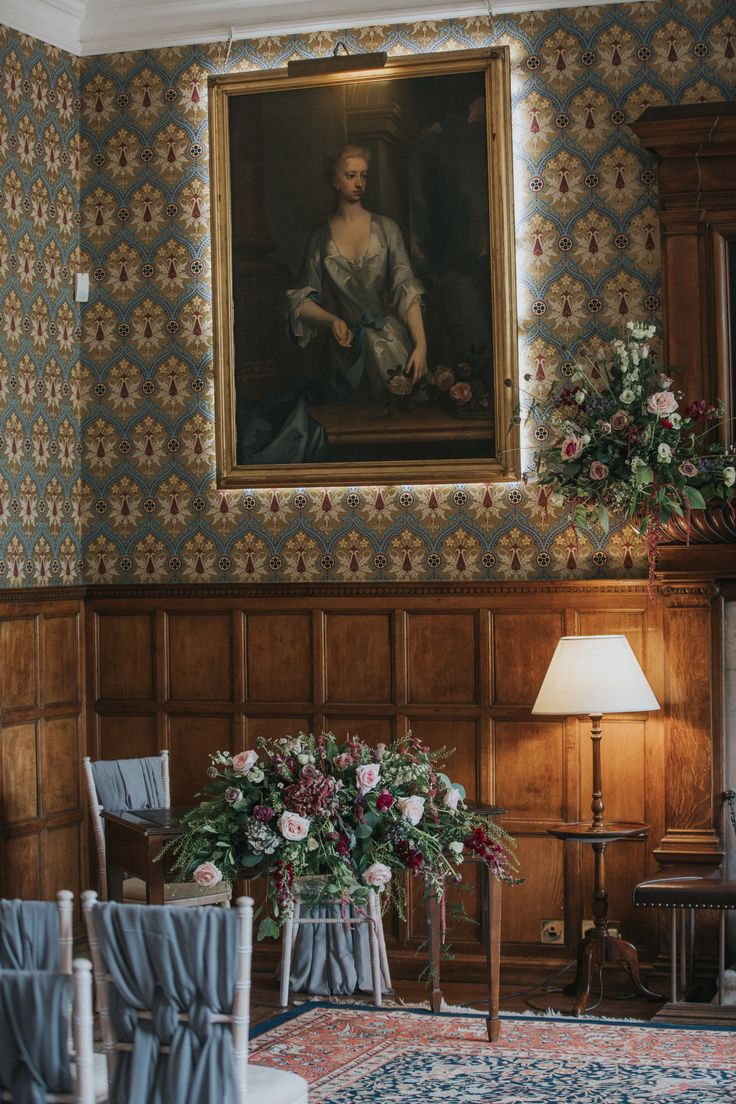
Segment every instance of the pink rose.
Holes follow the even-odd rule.
[[[678,408],[678,403],[671,391],[660,391],[650,395],[647,400],[647,410],[653,414],[664,416],[674,412]]]
[[[398,804],[401,814],[413,825],[417,825],[423,816],[425,803],[425,799],[418,796],[398,798]]]
[[[594,461],[591,465],[589,473],[592,480],[603,480],[609,475],[609,468],[603,463],[599,461]]]
[[[412,390],[413,384],[410,378],[402,374],[397,374],[390,377],[387,382],[387,388],[390,394],[397,396],[404,396],[409,394]]]
[[[337,755],[334,759],[334,765],[337,770],[346,770],[352,763],[352,758],[350,754],[345,752]]]
[[[464,382],[457,382],[449,389],[449,394],[453,401],[458,405],[463,405],[471,400],[472,394],[470,386]]]
[[[684,461],[680,464],[679,469],[680,473],[687,478],[691,478],[696,476],[699,474],[698,469],[691,461]]]
[[[238,773],[245,774],[255,765],[258,759],[258,755],[256,751],[251,749],[245,752],[241,752],[232,757],[232,769]]]
[[[224,796],[226,800],[231,803],[237,802],[241,796],[241,791],[238,787],[233,786],[226,788]]]
[[[628,425],[630,419],[628,414],[624,411],[619,410],[610,419],[611,428],[615,431],[620,431]]]
[[[299,841],[307,837],[311,823],[309,819],[301,816],[291,811],[287,810],[282,813],[277,823],[280,832],[285,839],[293,841]]]
[[[374,862],[363,874],[363,879],[366,884],[380,889],[386,885],[392,878],[392,873],[389,867],[382,863],[378,862]]]
[[[455,787],[451,787],[445,791],[444,804],[453,814],[457,809],[458,803],[460,799],[460,791]]]
[[[358,766],[356,770],[356,779],[359,791],[364,794],[375,788],[378,782],[380,773],[380,767],[378,763],[369,764]]]
[[[579,438],[571,434],[563,440],[561,447],[561,455],[563,460],[570,460],[575,458],[581,450],[581,442]]]
[[[213,863],[208,861],[201,864],[193,871],[193,881],[200,886],[206,888],[211,888],[218,884],[222,879],[222,873]]]
[[[433,383],[436,388],[441,391],[449,391],[455,382],[455,376],[453,370],[446,366],[438,366],[433,377]]]

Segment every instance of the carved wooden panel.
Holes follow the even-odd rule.
[[[591,797],[590,732],[587,721],[535,718],[529,713],[559,635],[625,632],[663,706],[662,714],[604,717],[603,778],[607,816],[651,824],[648,842],[612,844],[606,854],[612,917],[624,923],[627,938],[643,942],[648,918],[630,907],[632,886],[657,870],[652,851],[671,857],[682,844],[679,825],[703,825],[712,814],[713,790],[723,786],[712,750],[719,742],[710,676],[710,634],[717,631],[717,612],[709,589],[692,585],[651,599],[643,582],[454,586],[450,589],[415,587],[245,588],[177,595],[145,588],[93,597],[86,652],[96,665],[89,683],[100,688],[90,712],[90,753],[97,756],[154,754],[161,745],[171,748],[175,801],[188,802],[203,784],[210,751],[253,747],[256,740],[330,727],[341,739],[350,731],[378,744],[410,729],[432,746],[455,748],[447,770],[473,796],[508,808],[504,822],[518,837],[525,884],[504,891],[504,941],[515,957],[551,962],[575,951],[581,922],[590,914],[592,851],[588,845],[565,845],[547,834],[549,824],[588,817]],[[417,886],[411,886],[409,915],[391,920],[390,947],[397,971],[417,976],[416,949],[424,937],[425,923]],[[146,656],[139,679],[112,675],[118,643],[112,627],[121,613]],[[476,976],[482,950],[474,924],[461,921],[453,939],[457,956],[447,976]],[[541,945],[542,919],[566,920],[566,949]],[[699,856],[716,857],[719,844],[710,827],[695,830]],[[456,896],[477,920],[477,895],[459,890]],[[167,674],[160,679],[143,675],[143,669]],[[472,885],[475,874],[468,865],[466,881]]]
[[[96,736],[90,754],[95,759],[133,758],[156,755],[160,751],[156,716],[152,714],[141,714],[133,711],[125,714],[101,714],[97,716]]]
[[[227,701],[231,699],[234,682],[233,659],[232,618],[229,612],[219,613],[172,613],[168,615],[168,634],[169,642],[168,665],[170,696],[171,701]]]
[[[16,619],[3,619],[0,630],[0,644],[2,648],[2,662],[0,669],[2,680],[2,706],[4,710],[11,711],[26,708],[32,708],[38,700],[38,679],[37,618],[27,615]]]
[[[47,615],[40,619],[40,683],[41,701],[44,706],[62,705],[78,707],[81,701],[80,638],[79,619],[77,615]]]
[[[152,697],[155,691],[155,624],[152,614],[129,615],[121,614],[99,614],[97,628],[99,653],[98,666],[99,696],[105,699],[146,699]]]
[[[347,611],[343,613],[330,613],[325,616],[325,702],[370,702],[390,704],[393,698],[392,674],[393,668],[391,622],[390,615]]]
[[[565,632],[562,614],[557,612],[530,611],[495,614],[493,630],[493,700],[496,705],[518,705],[531,706],[535,700],[558,640]]]
[[[414,704],[475,704],[478,700],[478,654],[477,617],[473,611],[437,613],[427,611],[409,613],[406,620],[407,660],[407,701]]]
[[[231,716],[170,715],[168,719],[168,737],[166,744],[170,751],[171,792],[172,804],[179,805],[190,803],[194,794],[206,783],[206,771],[210,765],[209,754],[218,750],[230,750],[233,746]]]
[[[82,735],[85,679],[81,625],[81,600],[60,591],[57,595],[33,597],[7,596],[0,604],[0,634],[2,694],[0,701],[0,896],[47,898],[63,887],[79,892],[81,865],[85,850],[85,832],[80,783],[80,764],[85,744]]]
[[[308,613],[280,614],[262,614],[253,612],[248,615],[246,624],[247,692],[248,700],[255,702],[305,702],[313,700],[313,668],[312,619]]]

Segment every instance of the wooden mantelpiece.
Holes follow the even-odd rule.
[[[722,397],[727,406],[726,420],[734,418],[734,351],[731,346],[732,294],[729,288],[729,245],[736,240],[736,102],[648,108],[630,127],[645,147],[659,155],[658,182],[661,233],[666,362],[683,372],[678,382],[687,399]],[[730,282],[736,280],[736,273],[730,272]],[[732,439],[733,429],[724,432]]]

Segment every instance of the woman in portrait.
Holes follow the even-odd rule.
[[[310,236],[299,287],[287,292],[289,338],[304,347],[319,331],[327,333],[326,397],[335,402],[356,396],[379,400],[386,397],[388,383],[397,373],[404,378],[400,386],[391,386],[395,393],[407,392],[427,374],[427,348],[422,312],[423,287],[413,274],[400,229],[392,219],[368,211],[362,204],[368,180],[370,152],[362,147],[347,144],[331,152],[326,161],[326,179],[334,192],[335,206],[331,217]]]

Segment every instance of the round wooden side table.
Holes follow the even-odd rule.
[[[584,1012],[589,1000],[594,969],[606,963],[616,963],[627,969],[637,991],[649,999],[661,1001],[663,997],[644,986],[640,978],[638,953],[636,947],[608,929],[608,898],[605,887],[605,849],[610,842],[645,839],[649,830],[648,825],[637,823],[609,823],[598,826],[590,823],[575,822],[551,826],[546,831],[561,840],[592,844],[595,859],[592,903],[594,926],[587,931],[579,947],[576,980],[564,991],[576,997],[571,1014],[578,1016]]]

